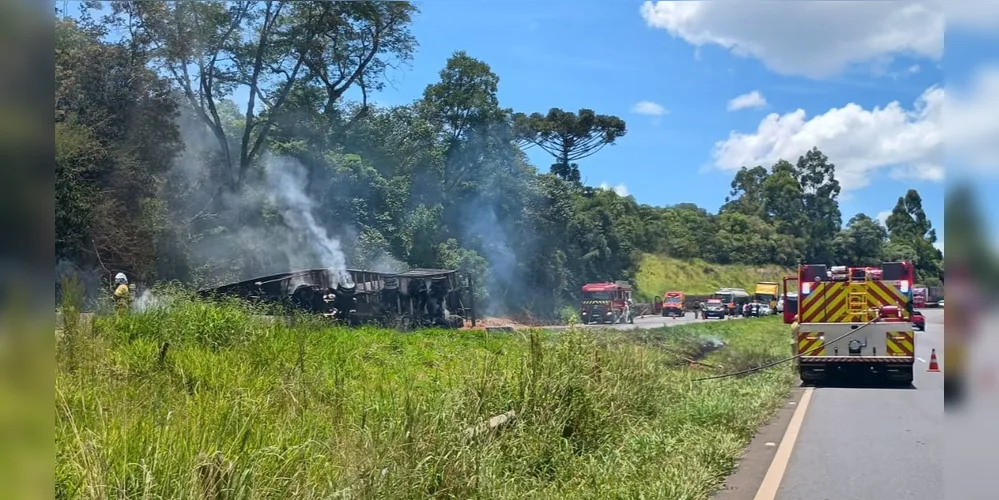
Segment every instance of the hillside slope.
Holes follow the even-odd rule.
[[[739,287],[744,288],[751,293],[757,282],[764,281],[774,281],[780,283],[783,277],[794,274],[794,270],[772,266],[726,265],[713,264],[700,260],[684,260],[652,255],[645,255],[636,274],[635,284],[638,289],[638,300],[650,302],[655,295],[661,296],[665,291],[679,290],[689,294],[709,294],[722,287]]]

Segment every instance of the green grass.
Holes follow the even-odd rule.
[[[701,260],[683,260],[651,255],[645,255],[636,274],[636,283],[639,299],[649,301],[655,296],[660,296],[667,291],[683,291],[688,294],[710,294],[722,287],[742,287],[752,294],[757,282],[772,281],[780,283],[783,277],[794,274],[793,270],[780,268],[775,266],[723,265],[707,263]]]
[[[707,358],[722,371],[779,358],[787,352],[786,327],[773,318],[693,325],[639,333],[579,330],[491,335],[483,332],[427,331],[407,334],[377,329],[339,329],[304,319],[295,326],[263,324],[239,303],[216,305],[177,299],[166,309],[122,317],[98,316],[73,337],[72,356],[61,346],[56,377],[56,481],[58,498],[537,498],[706,499],[720,485],[753,433],[781,404],[794,377],[786,366],[753,376],[695,383],[692,379],[716,372],[712,368],[691,369],[683,358],[698,355],[706,338],[728,343]],[[464,429],[509,410],[517,411],[517,420],[497,434],[468,439]]]

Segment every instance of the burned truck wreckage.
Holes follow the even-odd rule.
[[[401,273],[384,273],[362,270],[347,270],[341,273],[325,269],[309,269],[256,278],[198,291],[202,297],[239,297],[268,307],[273,314],[281,314],[295,309],[322,315],[334,321],[351,325],[376,324],[387,327],[405,329],[428,327],[461,328],[468,318],[474,327],[476,321],[471,278],[461,284],[456,270],[414,269]]]

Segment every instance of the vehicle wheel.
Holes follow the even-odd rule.
[[[661,316],[663,317],[667,317],[668,315],[667,311],[665,309],[661,312]]]
[[[910,368],[901,373],[901,376],[893,381],[899,385],[903,386],[907,386],[913,384],[914,377],[913,370]]]

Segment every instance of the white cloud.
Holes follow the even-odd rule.
[[[759,91],[755,91],[740,95],[732,99],[728,103],[728,111],[735,111],[750,108],[762,108],[766,106],[767,102],[764,96]]]
[[[921,69],[920,65],[916,64],[915,64],[911,66],[910,66],[907,71],[912,74],[914,74],[919,73]]]
[[[844,192],[867,186],[876,170],[890,169],[891,175],[897,178],[941,181],[944,177],[941,120],[944,97],[944,89],[933,85],[922,94],[911,109],[905,109],[898,101],[868,110],[854,103],[809,118],[803,109],[780,115],[772,112],[761,121],[756,131],[751,133],[732,132],[727,139],[717,142],[712,153],[715,167],[733,172],[743,166],[770,165],[781,159],[793,162],[813,147],[818,147],[836,166],[836,174]]]
[[[947,0],[945,9],[949,29],[961,28],[979,31],[990,31],[999,28],[999,3],[994,0]]]
[[[887,218],[892,214],[892,211],[882,211],[877,214],[875,218],[883,225],[887,224],[886,223]]]
[[[633,113],[651,116],[662,116],[669,112],[664,107],[657,103],[650,101],[640,101],[631,108],[631,112]]]
[[[941,0],[920,3],[891,1],[849,2],[792,1],[771,2],[729,1],[645,2],[639,10],[649,27],[662,29],[694,46],[715,45],[723,47],[740,56],[757,58],[772,70],[782,74],[822,78],[837,74],[853,64],[870,63],[882,66],[899,55],[913,55],[939,60],[943,54],[945,19]],[[998,3],[993,0],[972,0],[968,3]]]
[[[629,195],[629,192],[625,184],[619,184],[615,186],[612,186],[605,182],[597,186],[601,189],[608,190],[612,190],[620,196],[625,197]]]
[[[971,167],[973,173],[986,174],[999,173],[999,117],[996,112],[999,107],[999,65],[980,67],[974,77],[969,88],[949,88],[944,111],[945,127],[948,155],[962,167]]]

